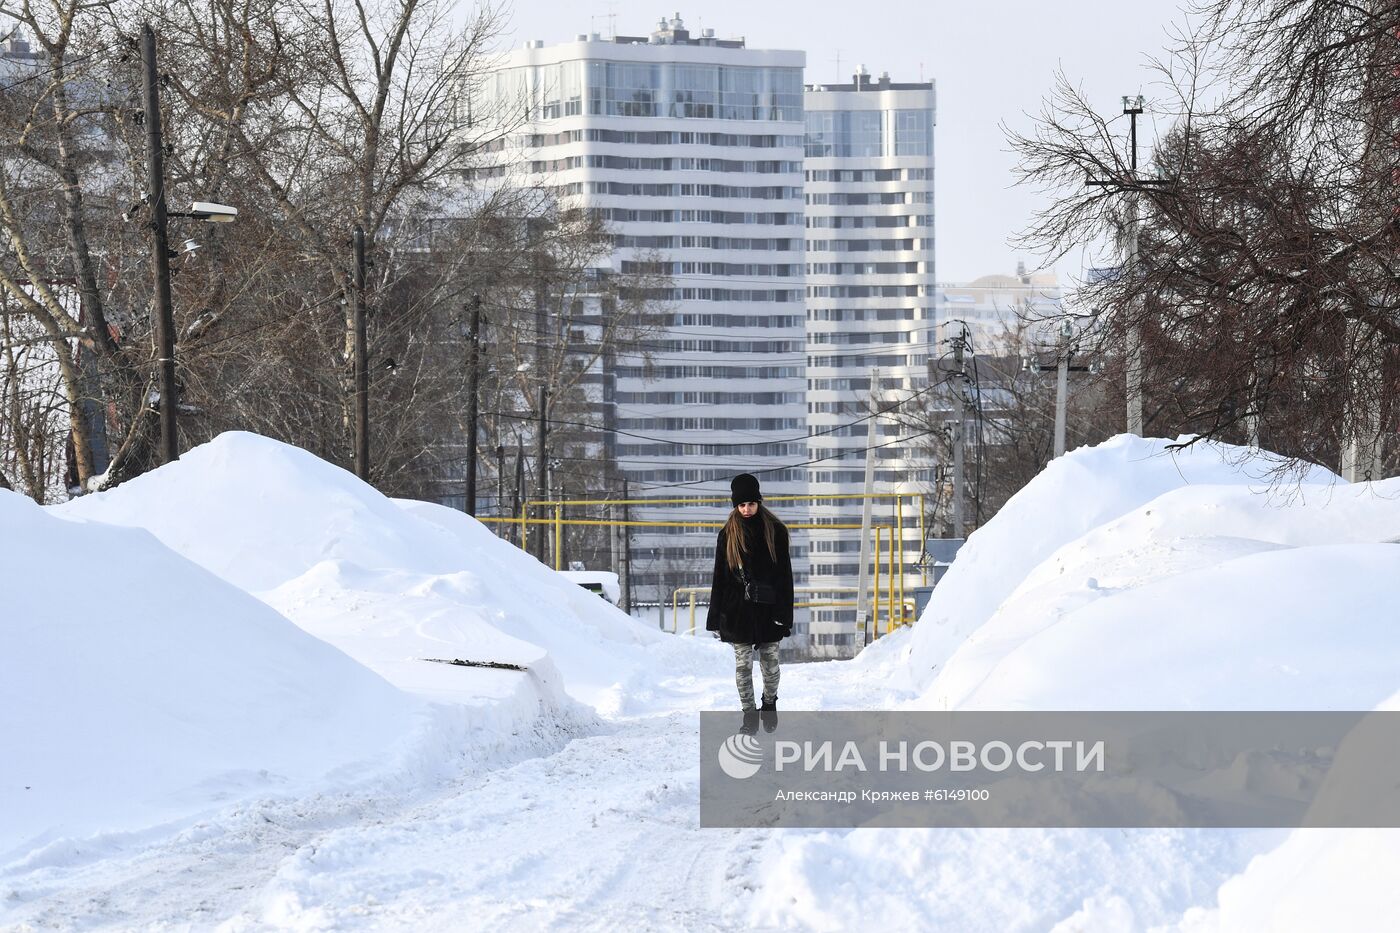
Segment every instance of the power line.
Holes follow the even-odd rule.
[[[825,436],[893,411],[925,394],[942,384],[943,380],[918,390],[909,396],[854,420],[796,437],[750,442],[723,442],[707,443],[703,446],[718,447],[772,446],[777,444],[796,443],[816,437]],[[545,423],[608,433],[662,444],[683,445],[689,442],[638,434],[626,430],[583,422],[547,418]],[[493,411],[485,413],[509,419],[536,423],[540,420],[537,414]]]
[[[835,459],[840,459],[848,455],[905,443],[930,434],[939,433],[940,428],[922,431],[904,438],[900,438],[880,444],[869,445],[865,447],[845,449],[826,456],[776,467],[748,471],[756,474],[764,474],[806,466]],[[685,487],[720,481],[716,480],[695,480],[685,482],[662,484],[642,484],[644,488],[653,489]]]

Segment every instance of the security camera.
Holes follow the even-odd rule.
[[[238,208],[213,202],[194,201],[191,205],[189,212],[190,216],[210,222],[225,223],[234,221],[238,214]]]

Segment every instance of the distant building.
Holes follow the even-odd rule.
[[[967,283],[945,283],[938,286],[938,346],[947,348],[949,339],[965,329],[970,338],[972,352],[988,355],[1005,354],[1018,355],[1023,347],[1014,346],[1018,332],[1023,344],[1047,346],[1055,342],[1062,310],[1062,290],[1055,272],[1027,274],[1022,263],[1014,275],[988,275]]]
[[[922,492],[932,480],[931,465],[919,462],[898,438],[911,432],[892,418],[865,418],[874,402],[882,409],[910,396],[927,383],[926,364],[935,339],[934,178],[935,84],[893,82],[887,73],[873,78],[862,66],[849,83],[808,85],[804,99],[806,126],[805,165],[807,404],[811,439],[808,487],[814,496],[862,491],[866,448],[876,444],[875,484],[880,491]],[[862,543],[858,528],[810,532],[810,586],[855,587]],[[812,653],[847,657],[865,643],[853,607],[812,609]],[[862,500],[815,501],[810,512],[817,523],[860,524]],[[923,547],[912,498],[900,511],[905,519],[903,550],[906,566],[917,563]],[[872,524],[894,527],[897,511],[891,499],[875,500]]]

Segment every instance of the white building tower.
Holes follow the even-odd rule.
[[[806,285],[808,409],[810,444],[809,488],[812,495],[857,492],[863,489],[865,448],[879,444],[874,475],[877,491],[923,492],[932,478],[930,465],[914,461],[915,442],[897,442],[912,431],[889,416],[856,421],[871,411],[872,399],[883,409],[906,399],[927,385],[927,361],[935,345],[934,208],[934,134],[936,102],[934,83],[893,83],[887,73],[872,79],[862,66],[849,84],[808,85],[805,96]],[[858,530],[814,531],[810,546],[811,586],[856,586],[861,542]],[[850,656],[865,642],[852,608],[814,609],[811,620],[812,650],[817,655]],[[814,507],[815,521],[853,525],[861,520],[861,500],[848,499]],[[912,499],[906,503],[903,547],[906,569],[917,564],[923,547]],[[891,499],[875,500],[873,524],[894,525],[895,511]],[[878,370],[878,384],[872,387],[872,373]]]
[[[512,52],[486,84],[484,101],[527,100],[528,122],[505,147],[515,164],[534,167],[567,201],[602,213],[618,236],[611,268],[621,271],[644,256],[661,257],[675,284],[666,332],[654,340],[652,366],[630,356],[618,357],[611,373],[614,455],[629,478],[634,496],[728,495],[728,479],[740,472],[756,473],[767,495],[805,492],[807,419],[804,347],[802,185],[804,52],[749,49],[743,40],[716,39],[712,29],[694,36],[676,16],[647,36],[581,37],[552,47],[536,41]],[[709,583],[714,543],[713,529],[657,530],[633,534],[633,590],[637,600],[668,599],[677,586]],[[633,519],[705,519],[693,509],[650,507],[633,511]],[[805,578],[804,540],[794,536],[794,572]],[[729,509],[717,504],[708,518],[719,520]]]

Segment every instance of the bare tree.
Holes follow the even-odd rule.
[[[1396,262],[1400,245],[1395,106],[1400,97],[1399,7],[1389,2],[1364,6],[1329,0],[1216,0],[1202,4],[1181,39],[1156,62],[1170,127],[1156,149],[1153,167],[1165,184],[1149,185],[1131,169],[1113,129],[1063,76],[1031,134],[1011,134],[1024,181],[1049,191],[1052,202],[1025,233],[1025,242],[1054,257],[1080,244],[1112,244],[1125,228],[1124,201],[1135,200],[1142,220],[1136,262],[1079,290],[1078,300],[1099,316],[1101,347],[1122,358],[1125,334],[1134,327],[1143,333],[1150,433],[1193,432],[1201,437],[1260,443],[1293,457],[1337,464],[1349,444],[1377,460],[1385,444],[1393,460],[1400,312]],[[1109,187],[1086,187],[1086,176],[1112,181]]]

